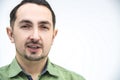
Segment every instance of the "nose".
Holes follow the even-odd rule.
[[[39,41],[40,38],[39,31],[38,29],[34,29],[31,34],[30,37],[31,40],[35,41]]]

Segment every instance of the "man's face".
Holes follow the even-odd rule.
[[[50,11],[47,7],[41,5],[31,4],[33,3],[28,3],[23,5],[17,10],[16,17],[16,18],[13,29],[7,29],[8,34],[11,40],[11,42],[15,43],[16,51],[16,56],[19,57],[25,58],[25,59],[33,61],[37,61],[47,57],[47,56],[49,52],[54,39],[57,32],[57,31],[53,29],[52,15]]]

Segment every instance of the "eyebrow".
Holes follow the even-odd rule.
[[[32,22],[28,20],[22,20],[18,23],[20,24],[24,23],[28,23],[32,24]]]
[[[40,24],[47,24],[51,26],[50,22],[48,21],[41,21],[37,23]]]
[[[48,21],[42,21],[38,22],[39,26],[40,24],[44,25],[42,24],[47,24],[51,26],[51,23]],[[27,23],[33,24],[31,21],[27,20],[22,20],[18,23],[20,24]]]

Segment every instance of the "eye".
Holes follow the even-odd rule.
[[[40,25],[40,28],[43,30],[49,30],[49,27],[46,25]]]
[[[19,28],[25,29],[26,30],[31,28],[33,26],[27,25],[23,25]]]

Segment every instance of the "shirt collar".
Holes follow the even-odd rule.
[[[13,59],[12,63],[10,64],[10,68],[8,72],[9,72],[9,77],[12,77],[17,76],[21,71],[22,73],[22,70],[18,63],[16,59]]]
[[[51,63],[49,59],[48,58],[47,69],[48,73],[53,76],[56,77],[60,76],[58,74],[58,70],[56,70],[55,64]]]
[[[21,73],[22,72],[23,72],[22,68],[21,68],[16,59],[17,58],[13,59],[12,64],[11,62],[10,67],[8,71],[9,73],[9,77],[14,77]],[[49,59],[48,58],[47,63],[41,75],[43,75],[47,72],[51,75],[55,77],[58,77],[59,76],[57,71],[55,67],[55,64],[51,63]]]

